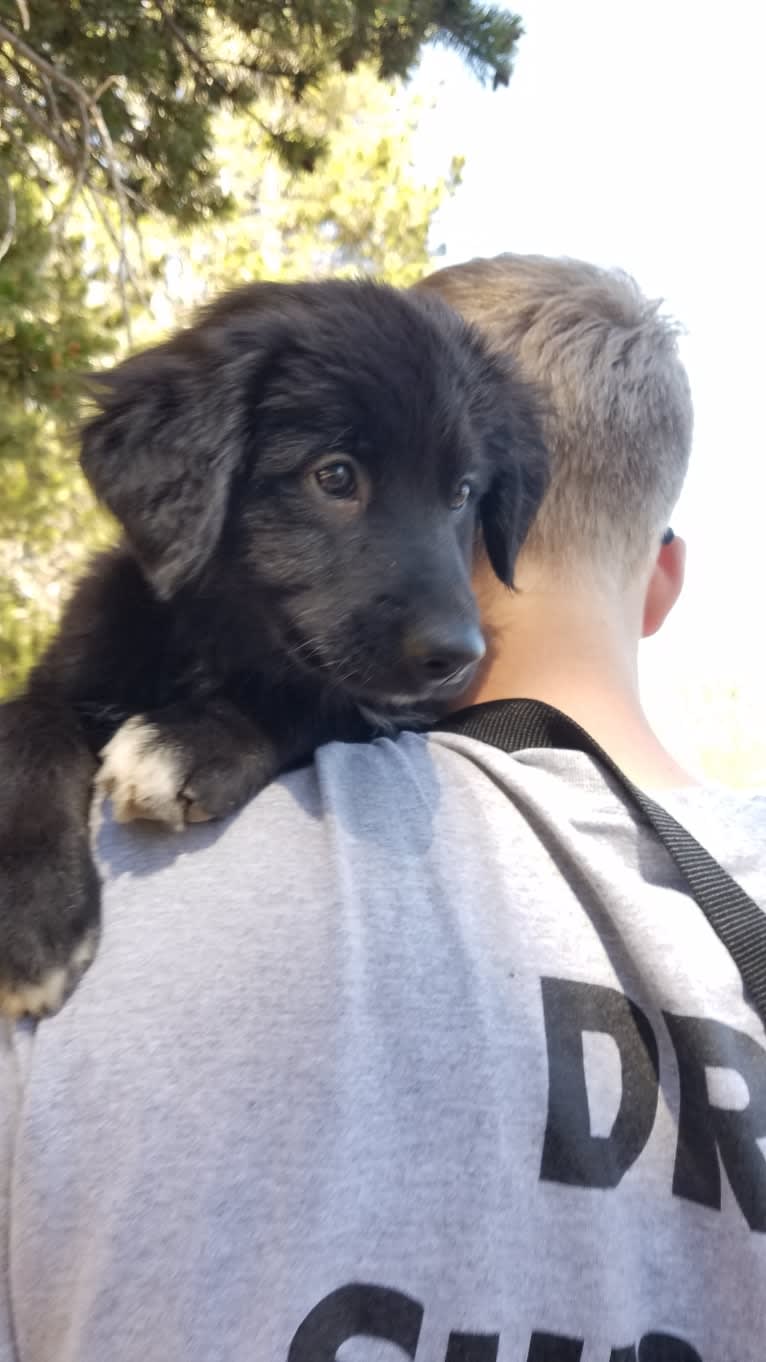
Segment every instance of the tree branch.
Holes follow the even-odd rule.
[[[117,272],[125,327],[130,336],[130,321],[126,295],[126,281],[139,291],[128,262],[127,231],[131,216],[128,200],[137,198],[127,190],[112,138],[99,103],[105,92],[117,82],[118,76],[112,73],[91,93],[30,47],[24,40],[0,23],[0,40],[9,46],[16,57],[23,59],[37,72],[42,83],[42,91],[37,87],[30,73],[6,55],[18,77],[18,85],[0,78],[0,89],[49,143],[56,147],[74,175],[73,183],[64,203],[51,224],[60,236],[76,201],[86,188],[90,188],[100,218],[118,254]],[[96,169],[107,179],[117,206],[119,226],[116,234],[99,200]],[[74,102],[79,118],[77,143],[73,140],[65,126],[57,96],[57,89],[66,93]],[[28,82],[40,99],[45,98],[48,116],[29,99],[24,87]],[[92,135],[97,132],[97,146]]]
[[[98,104],[94,102],[91,109],[94,121],[107,154],[107,169],[118,206],[119,226],[119,243],[118,276],[120,286],[124,323],[128,340],[132,344],[130,316],[127,304],[125,285],[126,278],[130,277],[135,288],[135,283],[129,272],[126,230],[129,213],[122,177],[111,136]]]
[[[155,0],[155,5],[162,17],[162,21],[179,43],[190,58],[211,81],[220,87],[220,83],[208,63],[190,42],[172,15],[160,0]]]
[[[5,230],[0,238],[0,262],[2,260],[13,243],[16,224],[16,202],[10,182],[6,180],[5,188],[8,198],[8,204],[6,216],[6,225]]]
[[[82,86],[40,55],[17,35],[0,23],[0,40],[8,43],[15,51],[62,88],[68,91],[78,104],[86,104],[90,103],[89,96]]]
[[[52,129],[49,122],[40,110],[30,103],[19,86],[14,85],[0,77],[0,92],[21,111],[31,124],[37,128],[45,138],[56,146],[68,162],[71,162],[73,151],[71,144]]]

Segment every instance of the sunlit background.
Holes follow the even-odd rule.
[[[765,115],[763,64],[766,7],[744,0],[724,8],[691,0],[578,0],[526,0],[517,6],[526,27],[510,88],[495,92],[480,88],[456,57],[435,49],[426,54],[417,83],[433,106],[423,120],[419,154],[430,162],[458,153],[466,157],[461,188],[440,213],[434,238],[445,245],[444,264],[507,250],[571,255],[629,270],[649,295],[662,298],[688,330],[682,346],[694,393],[696,425],[692,470],[673,524],[690,544],[685,595],[662,633],[643,645],[642,677],[647,708],[670,747],[701,770],[732,783],[766,785],[766,649],[763,644],[764,523],[764,320],[765,316],[763,179]]]

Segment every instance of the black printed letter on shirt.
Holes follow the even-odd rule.
[[[695,1348],[678,1337],[660,1333],[651,1333],[643,1337],[639,1345],[638,1356],[638,1362],[703,1362]]]
[[[597,1188],[615,1187],[644,1148],[654,1123],[658,1096],[658,1048],[652,1028],[642,1011],[618,991],[606,987],[550,978],[541,979],[549,1070],[549,1100],[540,1176],[544,1180]],[[621,1098],[613,1126],[608,1136],[593,1136],[591,1129],[582,1035],[589,1032],[609,1034],[618,1048],[621,1066]]]
[[[475,1334],[467,1334],[460,1332],[450,1332],[445,1362],[496,1362],[499,1343],[499,1335]]]
[[[530,1345],[527,1357],[527,1362],[580,1362],[583,1346],[583,1340],[576,1339],[536,1331],[531,1335]]]
[[[634,1346],[612,1349],[609,1362],[702,1362],[698,1352],[690,1345],[675,1336],[657,1333],[651,1333],[643,1337],[638,1346],[638,1352]]]
[[[288,1362],[335,1362],[338,1349],[346,1342],[356,1337],[373,1337],[398,1345],[409,1360],[415,1358],[424,1311],[420,1303],[400,1292],[371,1284],[348,1284],[329,1294],[306,1316],[293,1338],[288,1356]]]
[[[680,1080],[680,1109],[678,1142],[672,1190],[676,1195],[719,1210],[721,1205],[719,1154],[735,1196],[750,1229],[766,1233],[766,1160],[756,1140],[766,1135],[766,1054],[753,1038],[717,1021],[664,1014],[678,1060]],[[722,1068],[737,1071],[748,1089],[749,1101],[742,1111],[713,1106],[708,1099],[706,1068]]]

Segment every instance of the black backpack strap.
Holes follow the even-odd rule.
[[[552,706],[539,701],[522,699],[487,702],[448,716],[434,727],[441,730],[463,734],[510,752],[536,748],[550,748],[581,751],[597,759],[616,780],[664,844],[687,883],[694,898],[734,960],[752,1004],[766,1027],[766,914],[742,888],[671,814],[635,786],[614,762],[580,725]]]

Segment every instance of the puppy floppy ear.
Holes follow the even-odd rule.
[[[490,438],[495,475],[480,504],[480,518],[486,552],[496,576],[508,586],[512,586],[516,560],[549,483],[550,465],[548,452],[543,438],[539,400],[528,386],[515,378],[506,378],[504,386],[504,414],[495,424]]]
[[[96,397],[101,410],[83,430],[81,465],[95,493],[121,524],[129,543],[160,599],[167,599],[201,571],[211,555],[222,532],[231,481],[242,455],[244,439],[242,356],[232,357],[212,332],[194,332],[130,359],[97,381]],[[248,357],[252,371],[254,355]]]

